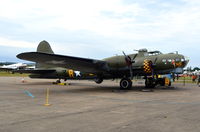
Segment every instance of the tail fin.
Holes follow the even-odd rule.
[[[46,41],[44,40],[40,42],[37,48],[37,52],[46,53],[50,54],[54,54],[53,49],[52,51],[50,44]],[[48,66],[40,63],[36,63],[36,68],[40,68],[38,69],[43,68],[41,69],[46,68],[44,69],[49,68],[53,67],[52,66]]]
[[[47,53],[52,54],[54,54],[53,49],[52,51],[50,44],[46,41],[44,40],[40,42],[37,48],[37,52]]]

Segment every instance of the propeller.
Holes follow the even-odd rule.
[[[129,68],[130,72],[130,78],[133,79],[133,75],[132,64],[135,63],[134,59],[136,58],[137,54],[135,55],[133,59],[131,59],[131,57],[126,55],[124,52],[125,51],[122,51],[125,57],[125,59],[126,63]]]

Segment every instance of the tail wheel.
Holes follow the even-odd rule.
[[[97,78],[93,80],[98,84],[102,83],[103,82],[103,78]]]
[[[126,90],[131,88],[132,86],[132,81],[131,80],[127,78],[123,78],[122,80],[121,78],[120,85],[120,89]]]
[[[60,80],[60,79],[56,81],[57,84],[62,82]]]
[[[144,72],[148,73],[152,73],[152,61],[150,60],[146,60],[148,59],[144,60],[144,67],[143,65]]]

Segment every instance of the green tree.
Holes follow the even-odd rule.
[[[200,69],[199,67],[195,67],[194,66],[193,71],[197,70],[198,72]]]

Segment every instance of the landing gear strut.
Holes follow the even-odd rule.
[[[132,81],[131,80],[127,78],[123,78],[122,80],[121,78],[120,85],[120,89],[122,90],[126,90],[131,88],[132,86]]]

